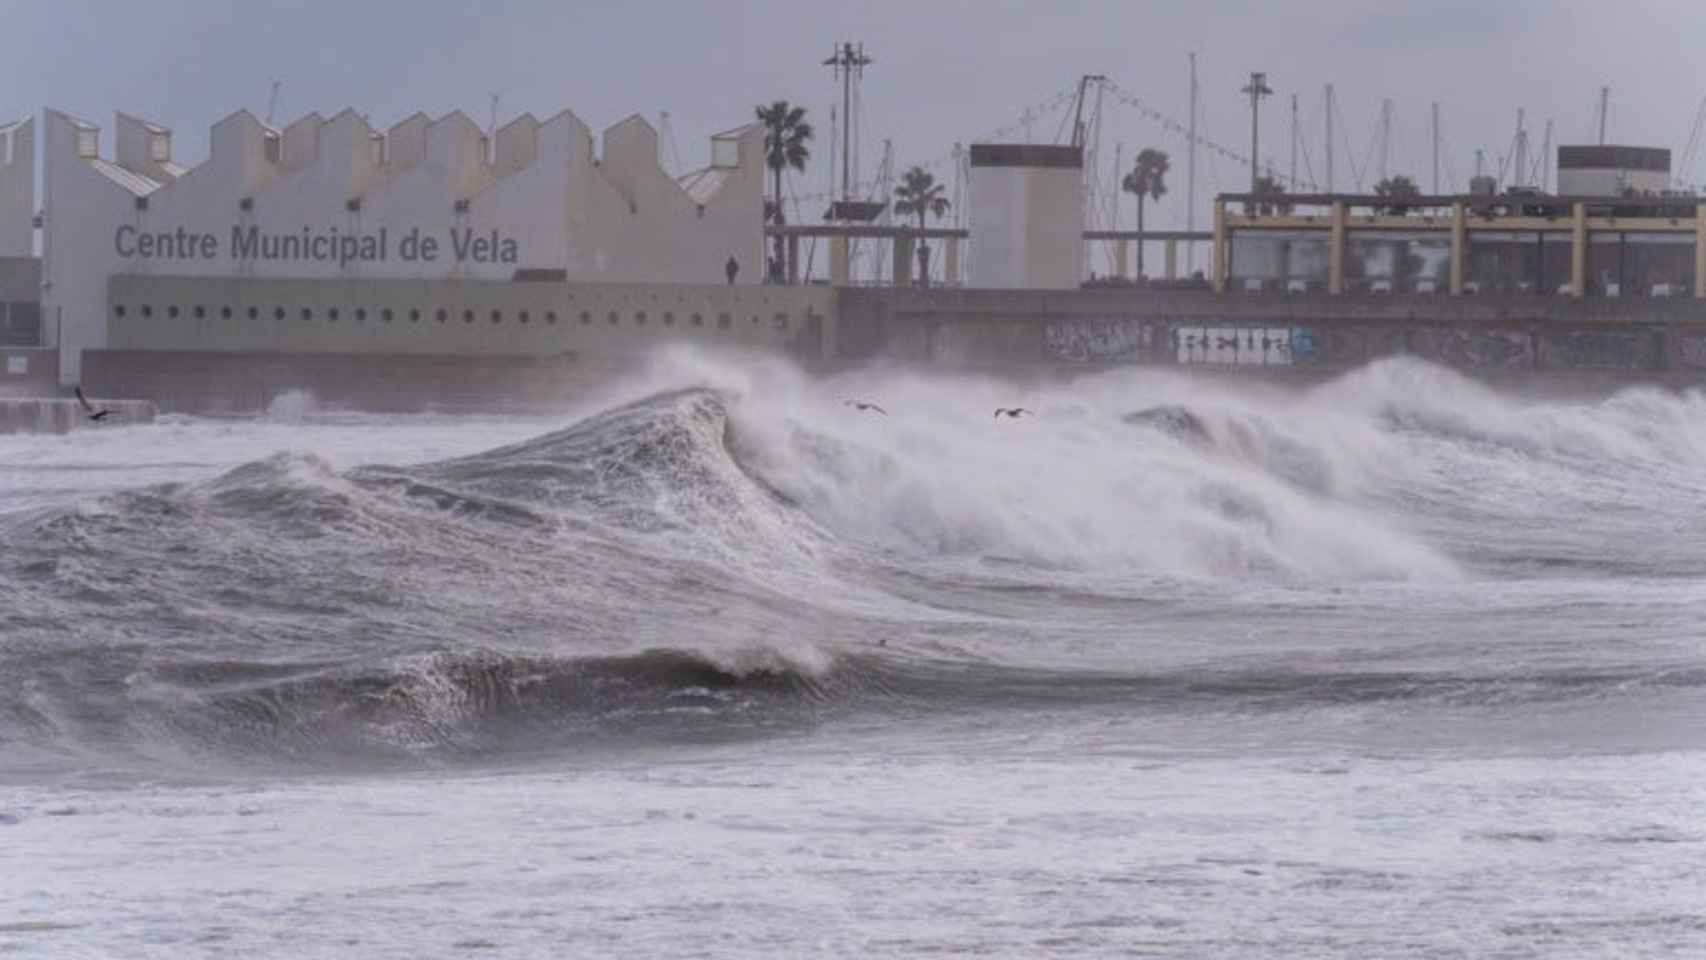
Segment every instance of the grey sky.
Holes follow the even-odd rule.
[[[238,107],[264,113],[271,77],[283,79],[282,119],[354,106],[381,127],[420,109],[434,116],[460,108],[484,124],[491,91],[503,93],[500,121],[527,110],[542,118],[569,107],[596,130],[638,111],[654,121],[669,110],[685,166],[705,163],[708,133],[747,122],[756,102],[784,98],[805,104],[820,127],[818,159],[797,191],[825,188],[828,106],[840,98],[823,60],[837,39],[862,40],[877,60],[864,84],[864,170],[873,172],[883,137],[893,138],[898,166],[929,160],[1018,119],[1022,109],[1070,86],[1081,73],[1100,72],[1174,117],[1186,117],[1187,51],[1198,51],[1208,137],[1241,151],[1248,147],[1248,110],[1238,91],[1250,69],[1264,69],[1278,94],[1264,105],[1263,152],[1283,173],[1289,165],[1289,95],[1298,92],[1316,178],[1322,177],[1321,90],[1334,81],[1356,165],[1368,155],[1383,96],[1396,100],[1392,172],[1409,172],[1428,187],[1427,104],[1438,99],[1458,183],[1472,171],[1474,147],[1486,147],[1490,165],[1510,148],[1517,106],[1526,106],[1536,150],[1550,116],[1561,140],[1579,142],[1591,131],[1599,85],[1613,85],[1612,140],[1683,148],[1706,85],[1706,4],[1676,0],[1441,0],[1431,3],[1361,3],[1348,0],[1121,2],[713,2],[493,0],[487,3],[152,0],[145,4],[62,1],[1,3],[8,40],[0,119],[52,105],[108,126],[116,108],[173,126],[179,160],[194,164],[204,153],[208,125]],[[1137,147],[1161,145],[1174,157],[1173,195],[1154,207],[1156,224],[1183,221],[1184,144],[1135,111],[1108,101],[1103,140],[1106,162],[1120,140],[1128,158]],[[1202,192],[1241,189],[1248,175],[1227,160],[1202,161]],[[1349,189],[1351,162],[1341,145],[1338,186]],[[1053,139],[1059,115],[1035,123],[1039,138]],[[1706,181],[1706,164],[1696,161],[1685,178]]]

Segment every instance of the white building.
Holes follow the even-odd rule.
[[[205,290],[248,297],[231,281],[324,280],[326,295],[347,299],[362,280],[471,281],[457,299],[477,302],[480,290],[519,279],[559,281],[529,286],[567,289],[579,284],[680,284],[715,288],[718,303],[680,309],[731,311],[724,267],[733,256],[743,285],[762,281],[763,130],[753,125],[712,137],[710,166],[677,179],[662,169],[656,130],[636,115],[603,132],[601,154],[587,125],[567,111],[543,122],[523,115],[488,137],[461,112],[432,120],[418,113],[379,132],[351,109],[327,119],[313,113],[277,130],[241,110],[212,126],[209,157],[192,167],[176,161],[170,129],[119,113],[105,155],[100,128],[51,109],[44,114],[41,202],[33,198],[33,120],[0,127],[0,256],[29,256],[34,210],[42,210],[42,316],[60,348],[60,383],[80,383],[82,353],[122,341],[160,342],[163,349],[199,349],[208,338],[245,350],[288,341],[303,349],[338,350],[344,343],[336,328],[312,334],[243,327],[240,312],[218,331],[172,327],[179,307],[161,305],[160,326],[114,338],[115,289],[162,291],[202,304]],[[387,340],[359,349],[455,353],[464,334],[440,344],[424,325],[409,342]],[[312,309],[320,288],[296,286],[291,308]]]
[[[24,258],[33,256],[34,176],[34,119],[27,119],[18,122],[0,123],[0,258]]]
[[[1559,146],[1558,151],[1558,195],[1573,197],[1617,197],[1632,193],[1647,196],[1658,196],[1671,188],[1671,158],[1669,149],[1658,148],[1603,145]]]
[[[971,189],[969,236],[972,249],[970,282],[981,288],[1079,288],[1084,270],[1083,210],[1083,151],[1080,147],[1024,144],[973,144],[970,151]]]

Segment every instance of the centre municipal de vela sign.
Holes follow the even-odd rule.
[[[415,227],[394,237],[387,227],[364,233],[343,233],[335,227],[317,231],[307,226],[293,233],[264,232],[257,226],[232,225],[229,235],[229,248],[222,248],[219,235],[179,227],[172,231],[143,231],[128,223],[114,230],[114,248],[120,257],[150,260],[214,261],[227,257],[240,261],[336,263],[340,268],[354,262],[388,262],[394,258],[403,262],[433,263],[448,259],[455,263],[512,264],[519,262],[519,242],[495,229],[483,233],[470,228],[452,228],[442,241],[438,234]]]

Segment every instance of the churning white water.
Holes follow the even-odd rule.
[[[153,425],[0,439],[0,951],[47,956],[791,955],[1685,957],[1706,954],[1706,645],[1706,398],[1644,388],[1570,402],[1508,396],[1415,361],[1385,361],[1308,390],[1136,371],[1024,383],[871,369],[820,381],[771,360],[665,352],[646,375],[551,419],[366,416],[325,409],[303,394],[252,420],[171,418]]]

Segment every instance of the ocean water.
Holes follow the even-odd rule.
[[[146,426],[0,438],[0,955],[59,957],[658,956],[1701,957],[1706,943],[1706,396],[1646,389],[1569,401],[1501,394],[1417,361],[1385,361],[1306,389],[1133,370],[1030,384],[875,370],[814,381],[777,362],[672,351],[632,382],[550,418],[381,417],[326,410],[300,395],[251,420],[171,418]],[[992,409],[1017,403],[1037,415],[996,421]]]

